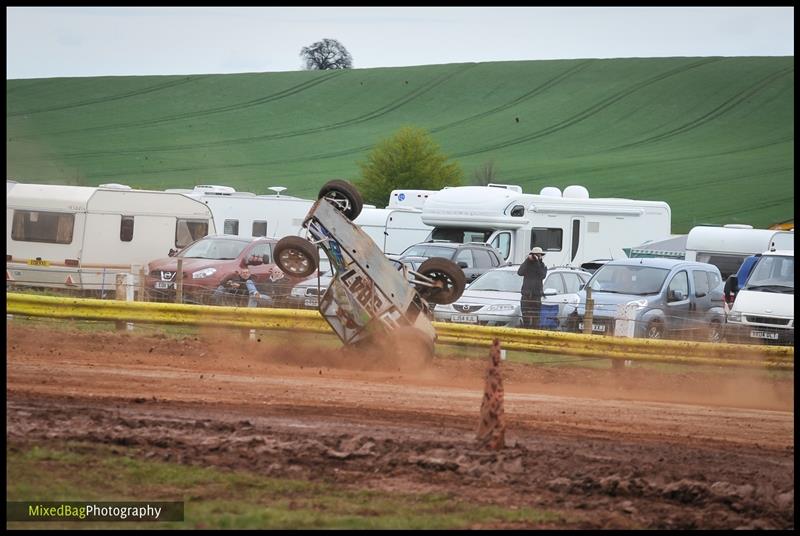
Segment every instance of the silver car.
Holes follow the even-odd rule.
[[[434,316],[437,321],[491,326],[520,327],[522,323],[520,304],[523,277],[517,274],[519,265],[498,268],[485,273],[470,284],[459,299],[450,305],[435,305]],[[569,297],[574,295],[592,276],[589,272],[574,268],[549,268],[543,286],[545,295],[542,301],[541,328],[548,329],[561,329],[564,323],[565,308]]]

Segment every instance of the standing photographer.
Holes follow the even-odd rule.
[[[538,329],[540,320],[541,302],[543,294],[543,281],[547,273],[547,268],[543,262],[544,251],[538,246],[533,248],[525,260],[520,266],[517,273],[523,277],[523,282],[521,292],[521,305],[522,323],[523,327],[534,329]]]

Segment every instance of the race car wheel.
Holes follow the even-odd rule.
[[[437,304],[449,304],[455,302],[462,294],[466,285],[466,278],[460,267],[451,261],[443,258],[429,258],[421,264],[417,272],[423,276],[433,281],[434,287],[419,284],[415,285],[418,293],[427,301]]]
[[[325,198],[330,202],[351,221],[357,218],[363,207],[363,200],[361,195],[355,187],[347,181],[341,180],[331,180],[322,187],[318,195],[318,199]]]
[[[317,246],[298,236],[286,236],[278,241],[274,248],[274,254],[275,262],[280,269],[285,273],[299,277],[305,277],[309,276],[315,272],[319,264],[319,254]]]

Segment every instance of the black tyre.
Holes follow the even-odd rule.
[[[662,323],[658,321],[651,321],[646,328],[645,337],[649,339],[664,339],[664,327]]]
[[[357,218],[361,212],[363,207],[363,199],[361,195],[353,185],[346,181],[345,180],[332,180],[323,185],[318,195],[318,199],[326,198],[330,202],[351,221]]]
[[[433,280],[438,286],[430,287],[423,285],[416,285],[417,292],[427,301],[437,304],[449,304],[455,302],[462,294],[466,285],[466,277],[460,267],[451,261],[443,258],[430,258],[421,264],[417,272],[422,275]]]
[[[319,254],[317,246],[302,238],[297,236],[288,236],[279,240],[274,247],[274,256],[275,262],[280,269],[287,274],[298,277],[305,277],[309,276],[315,272],[319,264]]]

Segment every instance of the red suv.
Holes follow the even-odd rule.
[[[155,301],[175,301],[177,281],[177,261],[182,258],[183,286],[183,302],[207,304],[213,303],[213,294],[223,279],[235,273],[236,270],[247,267],[259,292],[273,298],[273,306],[280,306],[286,299],[292,286],[300,280],[286,275],[272,262],[272,249],[277,240],[269,238],[246,239],[231,235],[210,235],[193,242],[174,256],[151,261],[148,265],[146,280],[147,294]]]

